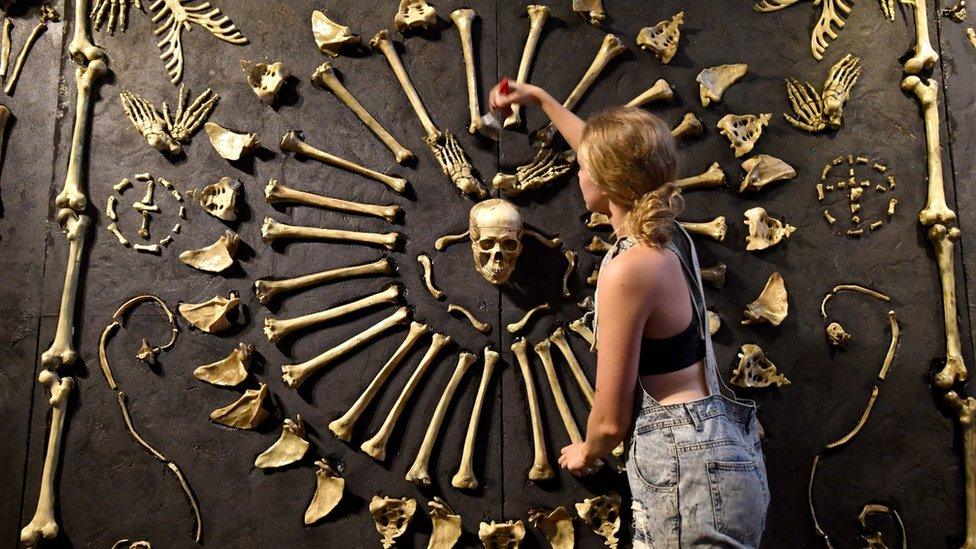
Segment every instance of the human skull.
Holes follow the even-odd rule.
[[[481,202],[472,207],[469,216],[469,233],[473,257],[477,270],[486,280],[495,285],[503,284],[508,280],[515,267],[518,258],[522,250],[522,241],[523,227],[521,215],[516,207],[506,200],[496,198]]]
[[[255,64],[245,60],[240,61],[248,84],[261,101],[269,105],[273,104],[280,90],[290,73],[280,61],[272,64],[260,63]]]

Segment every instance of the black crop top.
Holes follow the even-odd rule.
[[[693,310],[691,322],[683,331],[671,337],[660,339],[643,338],[642,340],[638,365],[638,375],[647,375],[668,373],[676,371],[692,365],[699,361],[704,359],[706,351],[704,341],[699,333],[699,323],[697,314]]]

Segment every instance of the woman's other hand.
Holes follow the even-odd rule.
[[[596,472],[596,464],[597,460],[588,455],[586,442],[582,442],[569,445],[561,449],[561,454],[558,460],[559,466],[576,476],[584,476],[592,474]]]
[[[502,91],[503,84],[499,83],[490,91],[489,100],[489,108],[493,111],[497,111],[506,114],[511,113],[511,105],[515,104],[526,105],[539,105],[541,99],[541,95],[545,92],[540,88],[530,84],[507,81],[508,92],[503,94]]]

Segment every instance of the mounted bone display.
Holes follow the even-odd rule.
[[[727,64],[705,69],[700,72],[696,78],[699,85],[699,95],[702,106],[707,107],[713,103],[720,102],[725,91],[740,79],[744,77],[748,70],[748,64]]]
[[[215,243],[200,249],[183,251],[179,256],[180,261],[196,269],[207,272],[219,273],[231,267],[234,263],[234,259],[240,240],[239,236],[228,229]]]
[[[428,502],[429,514],[432,524],[432,530],[427,549],[452,549],[460,538],[463,531],[461,519],[445,501],[439,497],[435,496],[432,500]]]
[[[323,459],[316,461],[317,468],[316,475],[316,488],[312,499],[304,515],[304,521],[305,525],[311,525],[325,517],[336,507],[341,500],[344,492],[345,479],[339,476],[330,464]]]
[[[491,521],[490,523],[480,522],[478,535],[485,549],[518,549],[525,535],[525,530],[524,523],[520,520],[500,522]]]
[[[149,6],[153,22],[158,24],[154,31],[155,36],[160,37],[157,44],[161,51],[160,57],[164,62],[172,83],[176,84],[182,79],[184,62],[182,36],[184,30],[192,30],[191,23],[201,26],[215,37],[230,44],[243,45],[249,42],[234,25],[232,21],[217,8],[213,8],[209,2],[205,1],[195,4],[189,4],[189,0],[154,0]]]
[[[241,65],[247,84],[261,101],[268,105],[273,105],[279,92],[287,79],[292,73],[280,62],[270,63],[255,63],[245,60],[241,60]]]
[[[552,549],[573,549],[575,545],[575,532],[572,519],[565,507],[560,506],[552,510],[534,509],[529,509],[529,523],[542,532],[548,541]]]
[[[197,367],[193,372],[194,377],[203,381],[220,386],[237,386],[246,379],[254,351],[253,344],[240,343],[227,357],[219,361]]]
[[[396,498],[385,496],[374,495],[369,505],[369,509],[374,518],[377,532],[382,536],[381,543],[384,549],[388,549],[396,544],[395,540],[405,532],[416,510],[416,500],[412,498]]]
[[[612,490],[609,494],[588,498],[576,504],[576,509],[579,516],[594,532],[605,540],[605,544],[612,549],[616,549],[618,545],[617,534],[621,526],[620,513],[621,496]]]
[[[177,307],[180,313],[190,324],[207,333],[218,333],[230,327],[229,314],[236,309],[239,303],[238,295],[234,292],[230,292],[229,297],[225,298],[218,295],[208,301],[194,304],[190,303],[182,303]]]
[[[437,14],[435,9],[424,0],[400,0],[399,7],[394,18],[394,25],[397,31],[402,34],[410,30],[432,30],[437,28]]]
[[[793,179],[797,175],[795,169],[784,161],[769,155],[761,154],[750,158],[742,163],[742,168],[746,173],[740,185],[739,192],[752,191],[757,191],[769,184],[777,181]]]
[[[760,388],[772,385],[780,386],[789,385],[790,381],[783,374],[779,373],[776,367],[765,355],[760,347],[754,344],[743,344],[738,354],[738,362],[733,371],[730,383],[737,386],[747,388]]]
[[[637,37],[637,44],[641,49],[652,52],[657,59],[663,64],[668,64],[673,58],[677,51],[680,39],[680,29],[684,22],[684,11],[674,15],[671,19],[662,21],[651,27],[642,28]]]
[[[777,327],[788,315],[788,296],[783,278],[778,272],[774,272],[769,278],[760,296],[746,307],[743,314],[746,318],[741,321],[743,325],[767,322]]]
[[[237,221],[236,203],[240,182],[229,177],[223,177],[217,182],[206,186],[199,191],[189,190],[190,197],[199,204],[208,214],[225,221]]]
[[[823,90],[820,94],[809,82],[801,82],[792,78],[786,79],[787,94],[795,116],[784,115],[787,121],[795,127],[813,133],[827,129],[838,130],[842,124],[843,108],[849,97],[852,89],[861,73],[860,58],[847,54],[832,67],[823,86]]]
[[[276,442],[264,452],[257,456],[254,462],[255,467],[267,469],[283,467],[301,460],[309,449],[309,443],[305,438],[305,432],[304,423],[299,415],[295,421],[287,418],[283,421],[281,434]],[[312,498],[314,504],[316,498]],[[319,491],[317,487],[316,494]]]
[[[517,260],[522,250],[523,221],[518,209],[507,200],[494,198],[480,202],[471,208],[469,215],[469,233],[472,253],[476,269],[487,281],[496,286],[507,282],[515,268]]]
[[[750,152],[762,134],[763,127],[769,124],[771,113],[756,115],[737,115],[729,114],[720,119],[717,126],[721,132],[730,142],[730,146],[734,151],[736,159]]]
[[[794,231],[794,227],[768,215],[765,209],[761,207],[754,207],[745,212],[745,223],[748,227],[749,233],[746,238],[747,243],[746,250],[750,251],[763,250],[777,244],[785,238],[789,238]]]
[[[338,24],[327,17],[323,11],[313,10],[311,17],[311,26],[314,39],[320,51],[332,57],[337,57],[344,46],[355,46],[361,43],[360,36],[352,33],[349,27]]]
[[[238,160],[248,155],[261,146],[260,142],[256,134],[252,133],[240,133],[229,130],[213,122],[207,122],[204,126],[214,150],[224,159],[234,161]]]
[[[263,404],[268,392],[266,383],[261,383],[258,390],[249,389],[236,401],[225,407],[214,410],[210,415],[210,419],[226,426],[241,429],[255,429],[269,416],[269,412],[264,408]]]

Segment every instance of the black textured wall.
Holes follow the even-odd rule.
[[[379,539],[366,506],[374,494],[417,496],[421,506],[403,543],[424,546],[430,529],[424,504],[435,494],[445,498],[464,519],[464,545],[476,545],[479,521],[525,518],[528,508],[561,506],[626,485],[609,471],[582,481],[565,474],[540,486],[525,480],[531,460],[531,432],[521,380],[504,326],[544,299],[553,301],[553,311],[536,319],[528,335],[533,343],[582,313],[575,303],[592,291],[582,283],[599,258],[582,249],[591,237],[574,177],[517,200],[528,223],[581,253],[570,300],[558,295],[564,266],[561,254],[528,241],[512,284],[497,291],[475,273],[466,245],[435,253],[435,237],[464,229],[470,204],[439,171],[422,139],[422,129],[382,56],[363,50],[332,60],[348,88],[420,161],[404,169],[337,98],[310,85],[309,75],[324,60],[310,36],[309,13],[320,8],[368,40],[377,30],[391,26],[395,2],[217,2],[251,42],[244,48],[221,43],[199,28],[184,34],[185,83],[193,96],[210,86],[222,97],[210,121],[258,134],[267,149],[248,161],[229,163],[215,154],[202,131],[174,162],[149,149],[124,117],[117,94],[127,88],[157,103],[177,100],[156,50],[149,19],[133,9],[128,33],[96,33],[113,69],[94,107],[88,190],[95,221],[85,256],[75,341],[83,359],[69,372],[77,379],[65,430],[58,495],[63,546],[108,547],[118,538],[149,538],[156,547],[190,546],[191,515],[175,482],[124,430],[114,396],[98,373],[97,338],[119,303],[137,293],[154,292],[172,306],[237,291],[243,303],[234,329],[217,337],[183,327],[176,347],[153,369],[131,359],[143,335],[164,336],[156,311],[140,308],[108,349],[139,433],[182,467],[201,504],[205,545],[215,547],[285,547],[344,543],[373,547]],[[727,380],[739,345],[758,342],[793,384],[743,395],[759,400],[772,496],[764,547],[816,546],[805,495],[811,460],[824,444],[845,434],[860,416],[888,344],[886,310],[895,309],[903,332],[898,356],[865,428],[846,448],[822,461],[814,488],[820,523],[839,547],[858,544],[856,514],[866,502],[883,502],[900,510],[913,546],[958,545],[964,524],[961,443],[953,420],[927,382],[945,348],[934,254],[915,216],[926,200],[924,129],[916,100],[900,91],[901,57],[914,41],[911,11],[905,5],[889,23],[874,2],[858,3],[821,63],[810,57],[808,40],[816,9],[806,2],[774,14],[754,14],[748,2],[605,2],[611,18],[602,30],[587,24],[559,0],[541,40],[530,79],[563,99],[587,67],[605,32],[616,33],[630,49],[613,63],[579,105],[582,116],[626,101],[662,77],[672,83],[677,99],[651,109],[675,125],[687,110],[700,116],[707,133],[682,145],[684,174],[698,173],[717,160],[729,178],[730,188],[688,192],[685,219],[698,221],[726,215],[730,230],[723,244],[698,239],[702,264],[728,263],[728,284],[707,294],[725,324],[716,337],[720,365]],[[36,380],[38,357],[51,341],[57,320],[67,247],[54,219],[52,203],[64,180],[74,112],[74,66],[64,55],[71,25],[54,22],[34,47],[15,95],[2,101],[13,111],[0,180],[0,334],[0,413],[6,434],[0,455],[0,534],[10,547],[34,512],[46,439],[48,402]],[[404,244],[391,255],[415,318],[454,338],[408,406],[380,465],[357,449],[378,427],[427,344],[418,345],[363,419],[351,446],[332,438],[326,424],[345,411],[401,341],[405,330],[390,332],[293,392],[280,380],[280,365],[307,359],[343,341],[390,313],[377,309],[272,346],[260,331],[266,314],[291,318],[382,289],[390,279],[349,280],[294,294],[267,310],[254,298],[251,283],[260,276],[284,277],[372,260],[383,251],[359,246],[306,242],[267,246],[259,238],[264,215],[295,224],[385,232],[386,222],[304,207],[268,207],[262,189],[271,176],[293,187],[348,199],[402,205]],[[122,249],[105,228],[104,203],[117,180],[145,171],[174,181],[182,191],[229,176],[242,181],[241,221],[226,226],[190,204],[182,232],[160,258]],[[946,188],[964,234],[955,257],[965,356],[971,360],[969,227],[974,219],[971,121],[976,97],[971,85],[976,52],[965,39],[964,26],[939,17],[937,4],[930,5],[931,33],[944,57],[932,76],[940,83]],[[534,155],[523,133],[505,133],[498,146],[466,134],[468,114],[459,41],[448,16],[458,2],[436,2],[442,31],[396,39],[402,59],[436,124],[457,134],[486,184],[499,169],[511,170]],[[434,487],[419,491],[403,479],[460,349],[478,352],[488,343],[504,355],[489,390],[474,465],[483,488],[467,494],[451,487],[482,365],[473,365],[451,407],[432,461]],[[849,153],[885,163],[897,178],[898,213],[889,223],[860,239],[845,238],[846,216],[833,228],[824,224],[814,187],[825,162]],[[848,51],[861,57],[864,70],[845,112],[843,130],[815,137],[794,129],[781,116],[788,108],[782,79],[791,75],[820,85],[832,64]],[[347,482],[346,498],[333,517],[305,528],[301,517],[315,487],[311,455],[299,466],[268,472],[252,468],[253,458],[277,438],[282,417],[305,419],[315,454],[337,461]],[[194,380],[192,368],[225,356],[241,340],[260,352],[248,386],[268,382],[275,415],[257,433],[225,429],[208,420],[209,411],[234,401],[238,393]],[[500,75],[515,75],[527,28],[523,3],[486,0],[464,4],[477,10],[475,41],[482,98]],[[734,191],[743,173],[715,124],[723,114],[772,113],[774,119],[754,150],[781,158],[797,168],[798,178],[743,197]],[[302,129],[309,144],[411,180],[411,192],[401,197],[381,184],[281,152],[277,143],[289,129]],[[180,251],[209,244],[229,226],[242,236],[241,267],[222,277],[196,272],[175,259]],[[740,326],[741,311],[775,270],[785,276],[791,313],[782,326]],[[830,314],[856,336],[847,352],[829,350],[818,311],[821,298],[836,283],[866,284],[893,297],[889,305],[846,294],[831,302]],[[238,59],[283,61],[294,74],[275,109],[262,105],[244,83]],[[745,252],[743,210],[759,205],[798,228],[791,239],[763,253]],[[685,10],[680,50],[668,67],[635,46],[638,30]],[[748,62],[749,74],[714,107],[701,108],[695,76],[706,66]],[[421,251],[433,256],[437,283],[449,296],[495,327],[484,337],[425,293],[415,258]],[[542,398],[550,461],[568,441],[538,361],[534,380]],[[34,3],[13,10],[15,50],[34,25]],[[585,424],[585,403],[563,370],[559,374],[579,424]],[[152,228],[158,239],[176,220],[173,203],[160,196],[165,211]],[[594,359],[574,335],[570,342],[592,378]],[[577,521],[579,545],[597,548],[601,541]],[[125,210],[122,229],[133,235],[137,217]],[[539,127],[543,116],[530,108],[527,128]],[[865,207],[880,208],[882,200],[869,189]],[[56,6],[70,22],[72,5]]]

